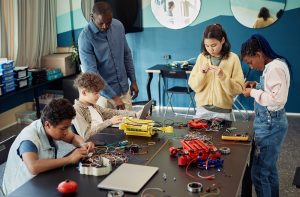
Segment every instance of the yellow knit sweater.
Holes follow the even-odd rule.
[[[224,74],[222,77],[218,77],[216,73],[212,70],[208,71],[207,73],[203,73],[200,67],[202,65],[208,63],[210,64],[210,60],[205,56],[201,53],[198,57],[195,65],[190,75],[189,80],[189,85],[195,92],[195,99],[197,106],[212,105],[220,108],[227,109],[232,109],[233,99],[234,97],[242,92],[244,81],[244,77],[241,66],[240,61],[238,57],[234,52],[230,52],[229,57],[220,61],[219,67],[223,70]]]

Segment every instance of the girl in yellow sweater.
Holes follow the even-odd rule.
[[[201,52],[191,73],[189,79],[189,85],[194,90],[197,107],[195,118],[208,119],[219,118],[227,120],[231,120],[231,114],[233,102],[233,98],[238,94],[242,93],[244,81],[244,78],[239,58],[236,54],[230,51],[230,44],[227,38],[226,32],[225,32],[220,24],[208,25],[204,32],[201,47]]]

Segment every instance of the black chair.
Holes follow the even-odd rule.
[[[174,111],[172,103],[172,98],[174,94],[187,94],[190,98],[190,100],[188,110],[186,114],[185,115],[187,116],[191,107],[192,104],[195,112],[196,112],[195,108],[195,104],[193,96],[192,96],[194,92],[193,91],[189,86],[188,83],[188,77],[185,71],[181,70],[172,71],[168,70],[160,70],[161,75],[164,83],[163,90],[165,95],[166,93],[167,97],[167,106],[163,116],[165,116],[169,106],[170,105],[173,112],[173,113],[177,114]],[[184,80],[185,85],[183,86],[176,86],[170,87],[169,88],[168,83],[170,79],[180,79]]]
[[[73,87],[74,81],[78,75],[73,75],[75,76],[68,77],[63,79],[63,90],[64,98],[68,99],[70,102],[74,104],[75,99],[78,99],[79,98],[79,94],[77,89]]]
[[[7,161],[8,156],[10,148],[14,141],[17,136],[15,135],[14,135],[10,137],[9,138],[4,140],[5,141],[0,142],[0,157],[1,173],[2,171],[1,177],[3,177],[3,175],[5,167],[4,163]],[[2,183],[1,181],[0,189],[3,196],[5,196],[3,191],[2,188]]]

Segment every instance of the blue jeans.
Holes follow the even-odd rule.
[[[266,107],[262,106],[255,102],[255,115],[254,123],[255,139],[254,137],[255,144],[251,174],[252,181],[255,187],[257,197],[279,197],[279,182],[277,169],[276,165],[281,147],[287,132],[288,124],[286,114],[284,109],[274,112],[268,111]]]

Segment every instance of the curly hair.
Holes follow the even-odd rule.
[[[44,126],[45,121],[48,121],[51,125],[56,126],[61,122],[65,120],[71,120],[76,116],[76,112],[71,103],[71,102],[66,99],[53,99],[50,103],[45,106],[42,112],[41,116],[41,120]]]
[[[203,34],[203,37],[201,45],[201,50],[205,56],[209,55],[209,54],[205,47],[204,40],[205,39],[216,39],[221,42],[223,37],[225,40],[225,41],[220,52],[223,57],[223,58],[227,58],[229,54],[231,46],[227,37],[227,35],[220,24],[215,24],[207,26]]]
[[[101,77],[101,76],[95,73],[89,72],[88,72],[80,74],[75,80],[74,83],[74,87],[80,89],[84,88],[85,89],[89,92],[100,92],[105,86],[104,80]]]

